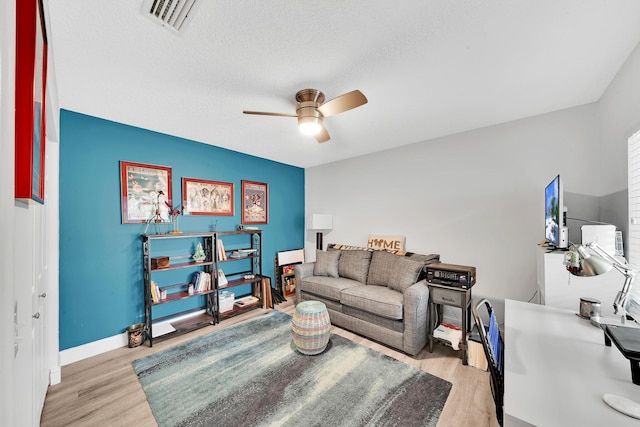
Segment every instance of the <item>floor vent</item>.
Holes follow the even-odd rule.
[[[175,33],[182,33],[187,25],[196,9],[196,5],[201,2],[198,0],[144,0],[143,5],[143,13],[159,24]]]

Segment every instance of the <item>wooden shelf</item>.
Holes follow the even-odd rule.
[[[213,257],[214,262],[213,271],[223,269],[228,283],[223,287],[218,286],[218,277],[216,273],[216,287],[221,291],[247,285],[251,285],[251,293],[245,296],[252,295],[258,298],[257,302],[249,306],[239,307],[234,304],[232,310],[218,313],[218,321],[231,317],[246,311],[261,307],[263,299],[260,284],[262,280],[262,230],[254,229],[250,230],[224,231],[215,232],[213,245],[215,249]],[[247,251],[247,255],[235,257],[229,255],[237,251]],[[254,275],[252,279],[244,279],[245,275]],[[231,271],[234,267],[233,262],[237,262],[235,271]],[[248,236],[246,237],[234,238],[230,236]],[[245,245],[248,237],[249,245]],[[229,239],[223,239],[227,235]],[[230,241],[232,245],[227,245]],[[227,259],[218,259],[222,257]]]
[[[201,313],[184,319],[168,322],[174,330],[170,332],[154,337],[152,341],[156,341],[165,339],[203,327],[215,324],[215,317],[207,313]],[[164,319],[157,319],[152,323],[152,328],[156,327]]]
[[[262,306],[262,300],[260,299],[253,304],[242,307],[240,307],[234,304],[233,309],[228,311],[219,313],[220,318],[221,320],[225,319],[230,318],[239,314],[259,308]]]
[[[213,233],[189,233],[154,235],[142,234],[144,295],[145,309],[145,324],[146,336],[151,347],[156,339],[163,338],[211,324],[215,324],[217,319],[216,312],[217,291],[215,287],[213,276],[213,252],[212,247]],[[189,293],[189,271],[184,272],[186,282],[173,284],[163,284],[162,278],[172,277],[159,274],[164,271],[180,270],[181,269],[193,269],[194,273],[199,271],[211,274],[212,289],[204,291]],[[165,268],[152,268],[152,254],[157,256],[152,248],[160,240],[170,241],[172,249],[183,255],[169,256],[169,266]],[[207,260],[200,262],[193,261],[190,251],[195,244],[202,245]],[[167,297],[154,302],[151,294],[152,282],[158,282],[158,290],[171,290],[176,292],[167,292]],[[185,310],[183,305],[176,305],[172,313],[169,304],[177,301],[204,296],[204,301],[195,300],[191,307]],[[167,323],[173,330],[153,338],[154,325],[161,323]],[[163,313],[171,313],[159,318],[154,315],[154,310],[161,305],[165,306]],[[204,314],[191,316],[188,315],[199,312],[204,312]],[[168,247],[165,241],[162,245],[163,251]]]
[[[261,307],[263,298],[260,285],[262,278],[262,230],[248,230],[201,232],[174,234],[142,234],[143,251],[145,318],[145,333],[150,345],[156,340],[165,338],[211,324],[240,313]],[[191,268],[211,274],[213,289],[189,294],[188,290],[190,283],[162,284],[162,271],[185,269]],[[252,294],[258,298],[257,303],[243,307],[234,306],[231,311],[219,314],[219,291],[250,284]],[[169,256],[169,266],[165,268],[152,268],[152,241],[182,239],[174,241],[175,245],[171,245],[180,255]],[[238,251],[247,251],[247,256],[219,260],[218,243],[220,236],[235,236],[233,235],[248,236],[232,239],[234,249],[225,251],[225,255]],[[191,254],[184,254],[189,250],[186,246],[194,243],[202,244],[207,260],[200,262],[193,261]],[[238,261],[236,271],[226,272],[229,281],[223,289],[219,287],[217,273],[223,263],[229,271],[233,268],[230,263]],[[200,296],[205,296],[203,304],[198,299],[187,310],[179,310],[185,306],[177,304],[173,314],[167,304]],[[154,281],[158,283],[159,290],[170,290],[175,292],[167,293],[167,298],[152,302],[151,288]],[[154,318],[154,309],[161,305],[167,306],[162,311],[171,313],[159,318]],[[154,325],[165,328],[166,333],[153,337]],[[253,279],[245,279],[244,275],[254,274]],[[184,278],[179,280],[188,280],[188,270]],[[167,247],[165,242],[162,246],[164,251]],[[250,246],[245,246],[248,237]],[[183,240],[192,238],[193,242]]]
[[[192,261],[188,262],[170,264],[169,267],[163,268],[153,268],[149,271],[155,272],[173,270],[185,268],[204,266],[208,265],[212,265],[214,263],[211,261],[203,261],[201,262]]]
[[[200,295],[207,295],[216,292],[215,288],[207,291],[195,292],[191,294],[188,293],[188,291],[184,291],[172,293],[167,295],[166,299],[161,299],[153,304],[155,306],[175,301],[183,299],[191,298]],[[160,287],[161,290],[166,288],[170,288],[176,286],[176,285],[170,285],[168,286]],[[179,286],[186,286],[184,285],[178,285]]]

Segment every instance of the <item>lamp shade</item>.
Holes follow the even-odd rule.
[[[612,269],[612,265],[604,260],[602,257],[596,255],[592,255],[587,258],[583,260],[583,270],[584,272],[583,276],[593,276],[600,275],[606,273]]]
[[[332,230],[332,215],[326,214],[313,214],[311,222],[311,229],[316,230]]]
[[[578,276],[589,277],[604,274],[612,269],[613,265],[602,257],[595,254],[590,254],[584,246],[579,246],[574,249],[578,253],[579,268],[575,269],[570,269],[571,274]]]

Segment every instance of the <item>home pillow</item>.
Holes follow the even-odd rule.
[[[390,277],[389,288],[396,290],[403,293],[409,287],[417,282],[418,277],[424,266],[423,262],[412,260],[406,257],[398,257],[391,270]]]
[[[399,256],[386,251],[375,251],[372,255],[369,272],[367,280],[367,285],[388,286],[390,282],[391,274],[391,270]]]
[[[372,253],[366,250],[346,250],[344,251],[340,251],[341,253],[338,263],[338,271],[340,277],[349,278],[358,281],[366,285]]]
[[[328,251],[316,250],[316,259],[314,267],[314,276],[321,276],[338,277],[338,261],[341,255],[341,251],[337,250]]]

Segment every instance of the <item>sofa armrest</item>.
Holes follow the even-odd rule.
[[[296,304],[301,303],[301,288],[302,280],[306,277],[313,276],[315,262],[309,262],[305,263],[299,264],[294,265],[294,276],[297,284],[295,289],[296,295]]]
[[[422,350],[426,344],[427,340],[428,324],[428,313],[429,291],[426,280],[421,280],[405,290],[403,299],[404,313],[404,335],[403,339],[405,352],[414,356]]]

